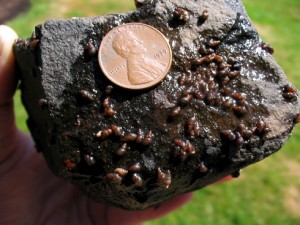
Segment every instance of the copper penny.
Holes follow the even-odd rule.
[[[171,66],[172,60],[172,52],[168,41],[161,32],[148,25],[140,23],[128,23],[119,26],[110,31],[104,38],[100,45],[99,52],[99,63],[102,70],[106,77],[115,84],[128,89],[143,89],[154,86],[163,80],[167,74]]]

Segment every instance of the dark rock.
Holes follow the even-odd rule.
[[[38,148],[42,151],[51,170],[58,176],[75,184],[84,192],[96,201],[129,209],[144,209],[155,206],[177,194],[188,192],[201,188],[227,175],[234,174],[242,168],[261,160],[280,149],[290,135],[299,111],[298,92],[289,82],[268,51],[262,48],[264,44],[251,24],[240,1],[236,0],[211,0],[207,1],[193,0],[186,1],[172,0],[135,1],[139,7],[136,11],[118,15],[109,15],[92,18],[74,18],[67,20],[50,20],[36,27],[33,37],[25,41],[19,40],[14,47],[17,63],[21,73],[23,101],[29,115],[28,125]],[[168,38],[173,52],[173,67],[162,83],[153,88],[141,91],[129,91],[116,86],[106,79],[100,69],[95,52],[104,36],[112,29],[121,24],[131,22],[139,22],[148,24],[157,28]],[[179,9],[190,17],[183,23],[174,16],[174,9]],[[47,103],[41,106],[41,99]],[[118,173],[118,171],[128,171],[128,173]]]

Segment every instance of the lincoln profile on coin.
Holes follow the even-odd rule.
[[[127,74],[129,82],[133,85],[137,85],[146,83],[150,82],[154,80],[162,74],[166,68],[166,64],[162,63],[157,60],[152,58],[147,55],[147,49],[144,47],[144,43],[131,31],[126,30],[118,33],[113,40],[112,46],[116,53],[127,61]]]

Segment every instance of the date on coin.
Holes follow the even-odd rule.
[[[131,89],[143,89],[151,87],[162,81],[166,76],[171,66],[172,60],[172,51],[168,42],[168,41],[161,32],[148,25],[140,23],[129,23],[119,26],[110,31],[104,38],[100,45],[98,56],[100,67],[107,78],[115,84],[124,88]]]

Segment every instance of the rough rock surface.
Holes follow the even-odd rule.
[[[261,40],[247,16],[242,4],[239,0],[166,0],[140,1],[136,11],[117,15],[108,15],[92,18],[74,18],[67,20],[50,20],[38,26],[32,38],[17,41],[14,50],[21,74],[22,86],[22,98],[29,114],[28,124],[39,151],[43,153],[51,170],[58,176],[74,183],[89,196],[99,202],[110,204],[129,209],[145,209],[159,204],[175,195],[201,188],[248,165],[261,160],[280,149],[290,134],[298,118],[299,102],[298,92],[289,82],[271,55],[273,49]],[[102,73],[97,60],[97,51],[103,37],[112,29],[119,25],[131,22],[140,22],[153,26],[162,32],[169,40],[173,53],[172,69],[162,83],[153,88],[141,91],[131,91],[120,88],[109,82]],[[180,12],[186,16],[180,17]]]

